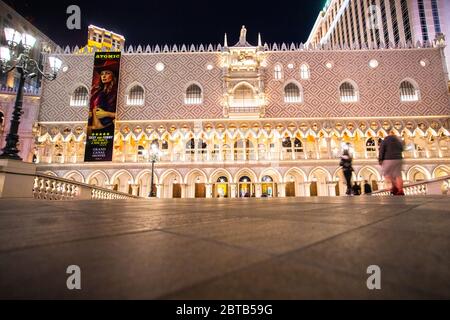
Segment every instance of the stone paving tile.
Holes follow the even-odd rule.
[[[340,226],[318,223],[275,220],[247,218],[239,221],[234,220],[217,222],[200,224],[189,226],[164,229],[175,234],[187,235],[201,239],[211,240],[239,247],[272,254],[280,254],[307,246],[317,242],[353,229],[355,227],[349,226]]]
[[[0,297],[79,298],[152,298],[158,297],[211,298],[290,298],[448,298],[450,290],[449,258],[450,248],[449,197],[408,197],[402,198],[338,197],[334,198],[235,199],[185,199],[138,201],[77,201],[61,202],[22,200],[18,206],[17,200],[0,200]],[[66,279],[65,268],[75,260],[82,262],[87,271],[86,277],[91,286],[78,297],[61,287],[59,275]],[[379,292],[368,291],[365,286],[365,268],[371,264],[379,264],[382,268],[383,290]]]
[[[425,207],[421,206],[410,211],[405,215],[401,215],[378,223],[372,226],[374,227],[401,232],[407,231],[412,232],[429,234],[431,236],[435,236],[448,237],[450,242],[450,211],[446,211],[438,210],[436,205],[435,209],[431,209],[430,206]]]
[[[356,278],[347,274],[321,268],[284,259],[271,259],[228,274],[222,277],[196,285],[162,297],[162,299],[183,300],[289,300],[348,299],[425,299],[431,297],[417,291],[387,283],[382,283],[382,290],[368,290],[366,283],[368,277],[364,274]],[[270,275],[270,279],[266,278]]]
[[[378,265],[382,271],[382,282],[387,283],[419,292],[424,296],[446,298],[450,298],[450,243],[449,238],[396,230],[389,230],[372,227],[365,227],[347,233],[299,251],[286,254],[285,259],[294,263],[312,264],[321,269],[344,273],[350,276],[357,277],[371,265]]]
[[[228,246],[155,231],[87,241],[79,241],[4,254],[0,255],[0,274],[9,276],[0,279],[0,299],[8,298],[19,299],[27,298],[56,299],[84,298],[93,299],[152,299],[235,270],[268,258],[268,255],[241,250]],[[66,289],[66,268],[70,265],[77,265],[81,267],[82,283],[82,290],[77,293]]]

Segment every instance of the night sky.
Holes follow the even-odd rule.
[[[128,45],[147,44],[153,45],[176,44],[214,44],[223,43],[224,32],[228,34],[229,45],[234,45],[238,40],[241,26],[245,25],[247,29],[247,40],[252,44],[257,45],[257,33],[261,33],[263,42],[272,43],[292,42],[297,43],[306,41],[317,17],[326,0],[256,1],[221,1],[213,0],[187,1],[151,0],[143,1],[121,0],[101,1],[97,0],[85,1],[67,0],[54,1],[44,0],[38,1],[4,0],[12,7],[58,44],[63,45],[85,45],[87,40],[87,25],[93,24],[124,35]],[[66,10],[68,6],[73,4],[80,5],[82,16],[82,29],[70,31],[66,27],[66,21],[68,17]]]

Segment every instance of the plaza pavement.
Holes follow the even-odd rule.
[[[0,200],[0,299],[274,299],[450,299],[450,197],[431,197],[380,198],[370,197],[256,199],[184,199],[128,201],[85,201],[57,202],[26,200]],[[72,264],[81,267],[81,290],[69,291],[66,286],[66,268]],[[368,290],[366,283],[368,278],[367,267],[377,264],[381,269],[381,290]]]

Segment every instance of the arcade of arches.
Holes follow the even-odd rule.
[[[175,169],[157,169],[154,178],[154,189],[158,198],[235,198],[258,197],[289,197],[312,196],[339,196],[344,195],[346,189],[345,182],[341,170],[337,167],[312,167],[307,171],[297,167],[272,169],[262,168],[240,168],[207,170],[195,169],[185,173]],[[121,169],[108,174],[112,170],[96,170],[84,175],[79,171],[55,172],[48,171],[44,173],[60,176],[76,181],[103,187],[143,197],[148,197],[150,193],[151,170],[145,169],[140,171]],[[411,166],[405,166],[404,177],[406,184],[450,175],[450,165],[441,165],[433,168],[416,165]],[[384,181],[377,166],[355,166],[356,171],[352,179],[361,184],[365,181],[369,182],[374,191],[384,188]]]
[[[393,128],[406,144],[404,175],[406,182],[414,182],[450,174],[450,136],[447,119],[430,118],[395,121],[330,121],[325,123],[280,121],[276,120],[244,121],[179,122],[169,125],[158,122],[128,123],[119,123],[115,138],[113,162],[93,165],[84,162],[85,128],[75,124],[63,124],[53,127],[40,124],[36,134],[36,153],[39,172],[52,172],[59,176],[145,197],[151,193],[151,175],[149,158],[154,144],[160,149],[160,155],[156,164],[153,188],[159,198],[202,198],[325,196],[343,195],[344,180],[338,166],[343,147],[349,144],[354,160],[354,181],[362,182],[366,179],[375,191],[384,187],[383,180],[377,158],[380,143],[387,134],[388,128]]]

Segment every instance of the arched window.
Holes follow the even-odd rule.
[[[282,78],[282,66],[280,64],[276,64],[278,65],[275,65],[274,70],[274,76],[275,80],[281,80]]]
[[[137,106],[144,105],[145,97],[144,92],[144,88],[139,85],[135,85],[129,89],[127,96],[127,102],[126,100],[127,105],[132,106]]]
[[[89,95],[87,88],[83,86],[79,86],[73,93],[71,96],[70,102],[70,106],[75,107],[83,107],[88,105]]]
[[[198,104],[202,104],[202,92],[201,88],[197,85],[196,84],[192,84],[187,88],[185,98],[185,104],[192,105]]]
[[[419,91],[410,81],[406,81],[406,80],[401,83],[400,88],[400,100],[404,102],[413,101],[418,101],[419,99]]]
[[[373,138],[369,138],[366,143],[366,151],[369,152],[376,152],[377,148],[376,150],[376,143],[374,139]]]
[[[347,103],[350,102],[357,102],[358,100],[358,96],[357,91],[353,85],[349,82],[346,82],[342,83],[339,89],[340,91],[340,98],[341,102]]]
[[[236,107],[251,107],[255,105],[254,93],[252,89],[252,88],[247,85],[243,84],[240,84],[235,90],[233,96],[233,106]]]
[[[228,178],[223,176],[219,178],[218,177],[217,183],[228,183]]]
[[[4,116],[3,112],[0,112],[0,129],[3,127],[5,119]]]
[[[308,80],[310,77],[310,72],[309,68],[306,64],[302,64],[300,68],[300,73],[301,79]]]
[[[302,102],[302,97],[300,88],[295,84],[294,83],[290,83],[285,87],[284,92],[284,101],[287,103],[297,103]]]

